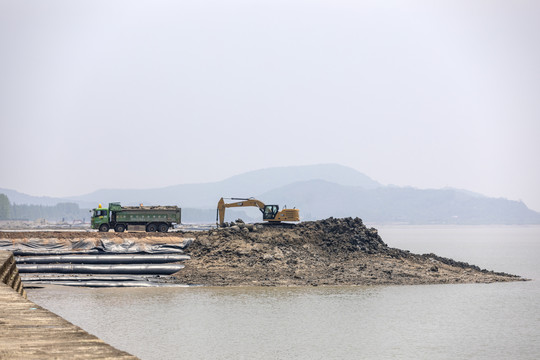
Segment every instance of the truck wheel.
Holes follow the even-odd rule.
[[[110,228],[108,224],[102,224],[101,226],[100,224],[99,231],[102,232],[108,232]]]
[[[150,223],[152,224],[147,225],[146,230],[148,232],[154,232],[158,229],[157,228],[156,224]]]
[[[163,233],[168,231],[169,228],[167,224],[160,224],[158,227],[158,231]]]
[[[117,224],[115,227],[115,232],[124,232],[126,228],[125,229],[125,225],[121,224]]]

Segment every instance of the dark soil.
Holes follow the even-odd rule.
[[[288,225],[254,225],[239,223],[232,227],[185,234],[196,239],[185,251],[192,257],[183,270],[174,275],[181,283],[223,286],[239,286],[262,285],[275,286],[342,285],[409,284],[477,283],[524,280],[519,276],[483,270],[476,266],[431,254],[419,255],[386,246],[375,228],[367,228],[359,218],[338,219],[330,218],[325,220]]]

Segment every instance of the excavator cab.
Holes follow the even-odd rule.
[[[275,219],[276,216],[279,210],[279,206],[277,205],[265,205],[264,210],[261,209],[263,213],[263,220],[270,220]]]

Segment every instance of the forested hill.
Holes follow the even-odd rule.
[[[89,209],[81,209],[77,203],[58,203],[54,205],[44,205],[22,204],[11,203],[9,198],[4,194],[0,192],[0,220],[20,220],[31,221],[40,219],[44,219],[50,221],[59,221],[72,222],[74,221],[89,222],[90,218]]]

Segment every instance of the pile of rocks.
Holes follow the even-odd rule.
[[[521,280],[516,276],[482,270],[475,266],[434,255],[419,255],[386,246],[375,228],[367,228],[359,218],[348,218],[338,219],[330,218],[324,220],[291,224],[246,224],[239,219],[227,227],[201,232],[194,232],[190,234],[195,240],[186,251],[192,258],[183,270],[175,275],[181,283],[225,286],[230,285],[264,285],[281,286],[304,285],[355,285],[452,283],[510,281]]]
[[[263,225],[261,224],[247,224],[241,219],[237,219],[236,221],[228,222],[224,222],[224,223],[219,229],[233,232],[235,231],[254,232],[259,231],[263,229]]]

